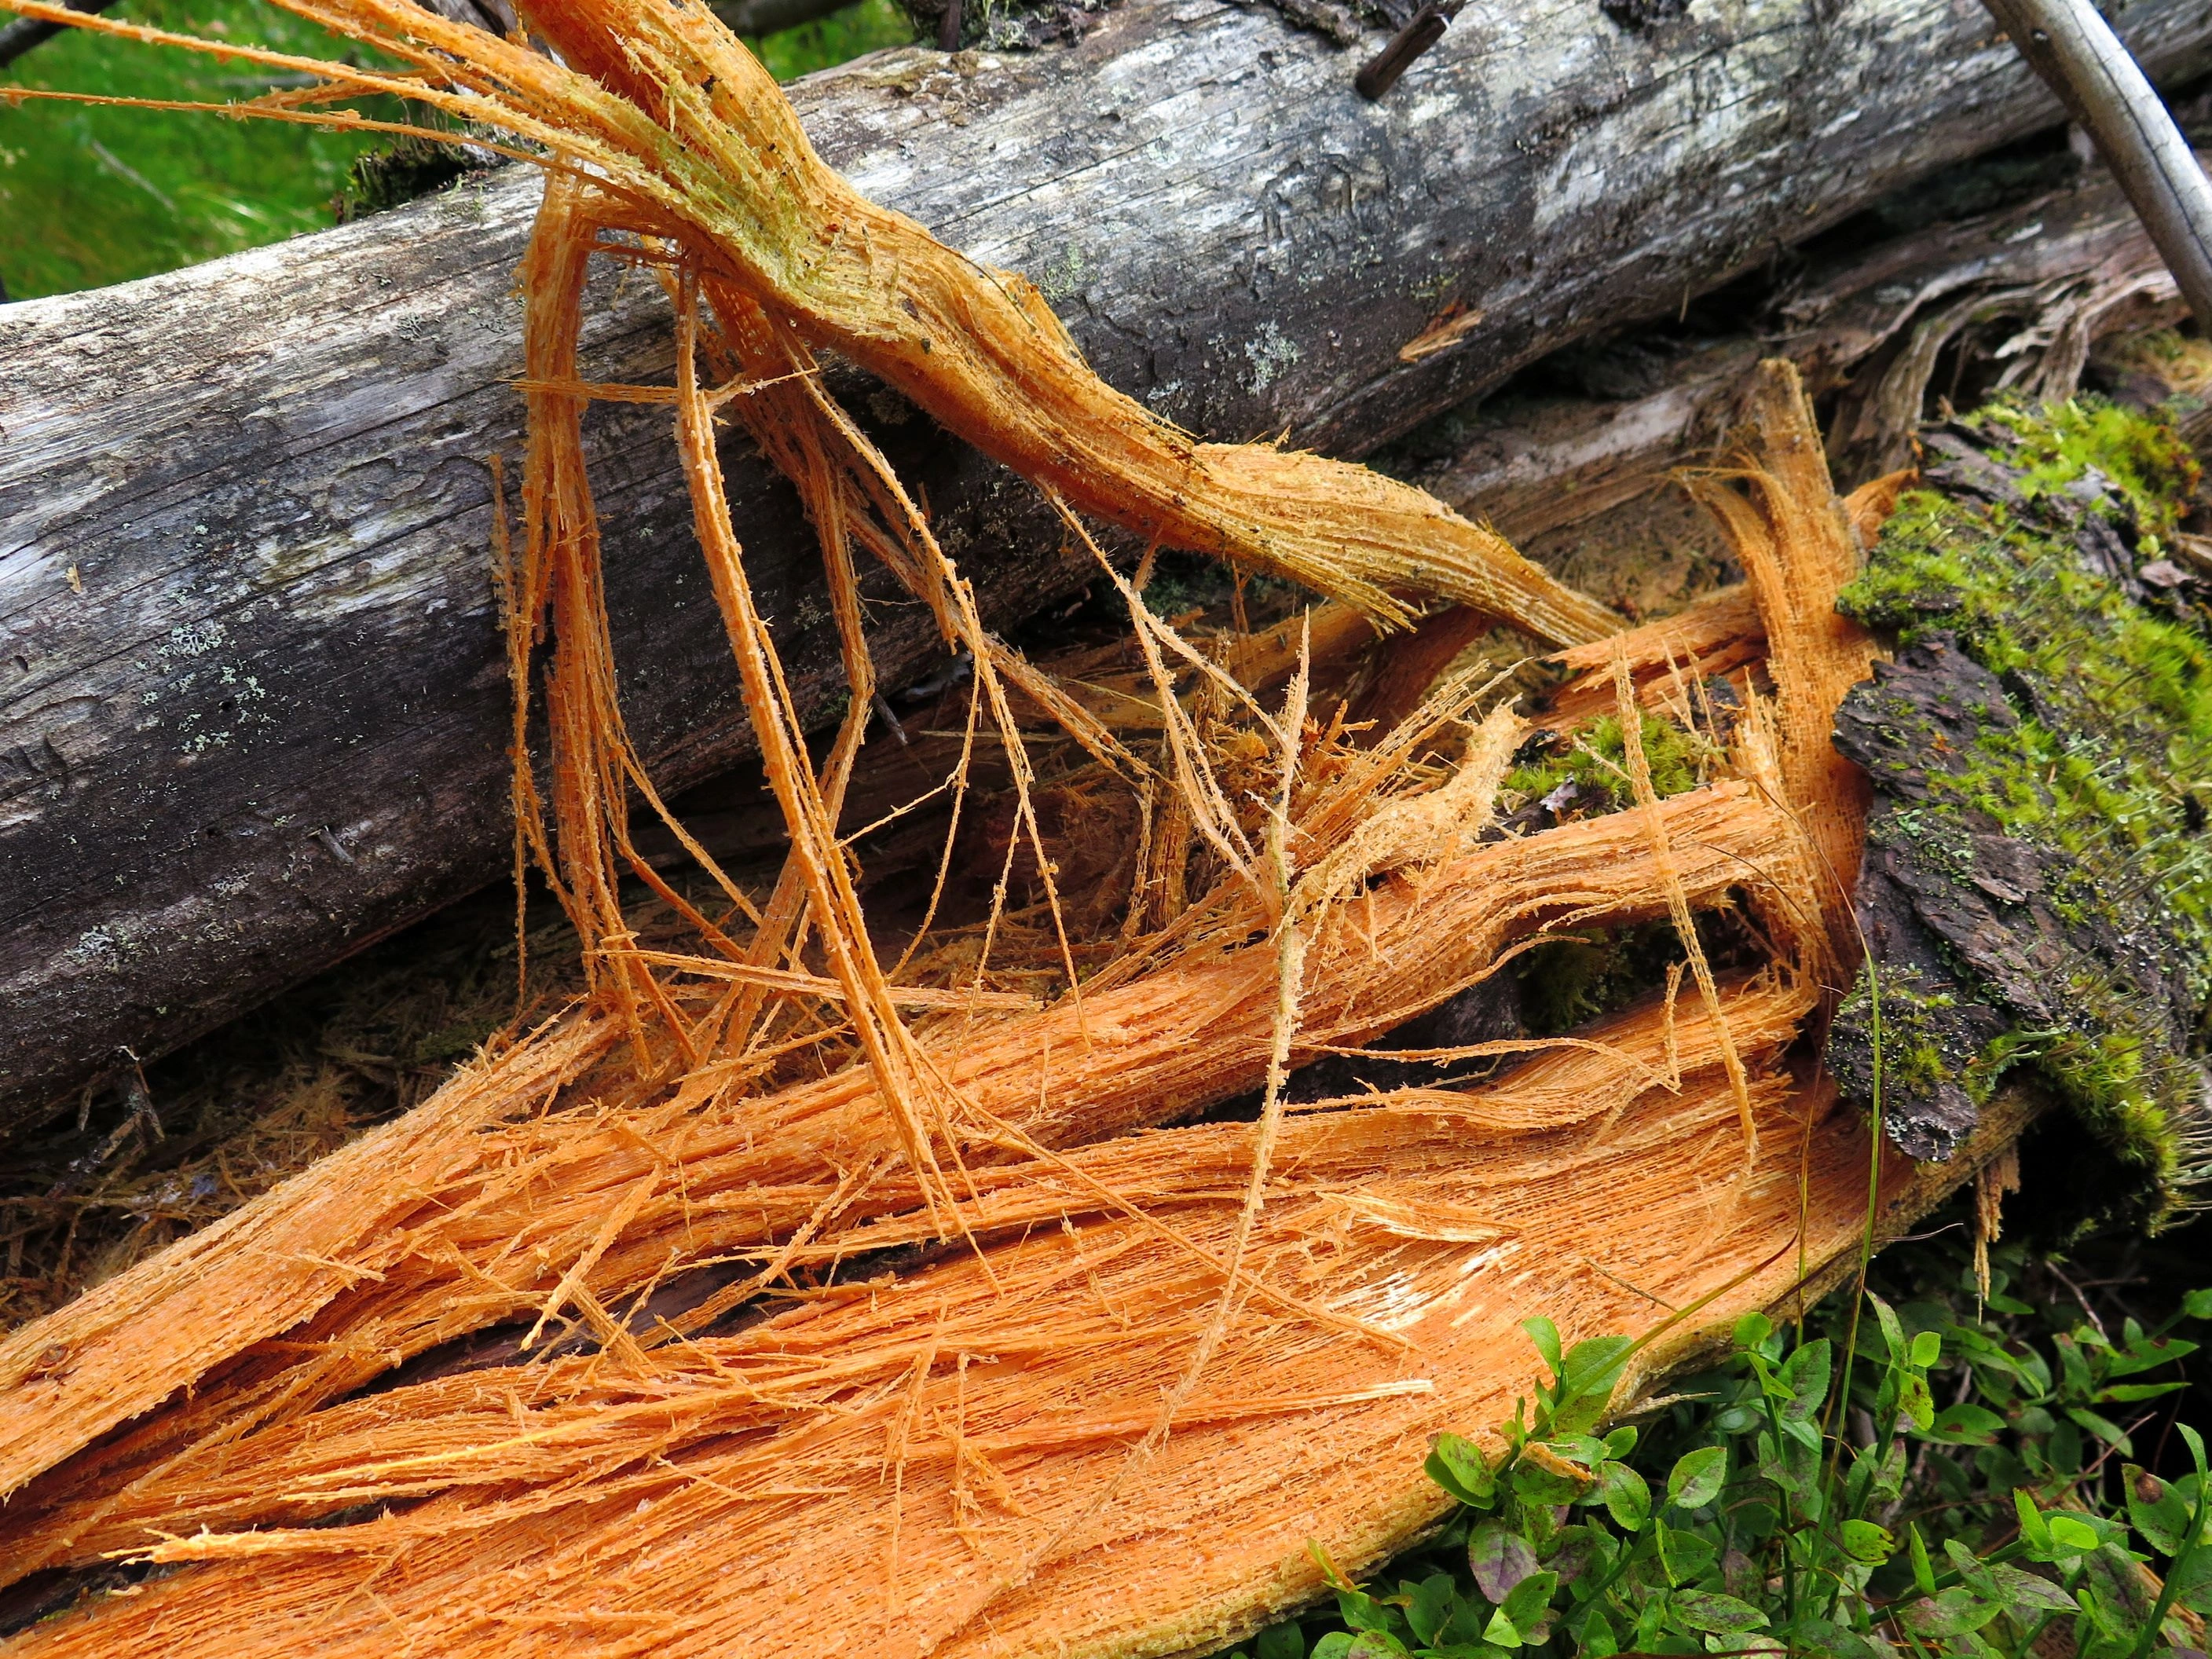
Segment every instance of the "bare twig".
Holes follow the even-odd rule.
[[[2200,325],[2212,331],[2212,189],[2188,143],[2142,70],[2088,0],[1985,0],[1988,8],[2032,66],[2088,133],[2156,246]]]
[[[5,67],[32,49],[64,31],[67,25],[43,20],[20,18],[0,28],[0,70]],[[73,10],[91,14],[104,10],[114,3],[114,0],[65,0]]]
[[[1430,0],[1355,76],[1355,87],[1361,96],[1373,102],[1385,95],[1414,62],[1440,39],[1460,9],[1461,0]]]

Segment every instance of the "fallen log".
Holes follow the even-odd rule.
[[[1553,565],[1590,557],[1594,520],[1633,505],[1643,520],[1674,468],[1714,459],[1741,418],[1751,369],[1763,356],[1795,362],[1814,396],[1833,407],[1826,441],[1839,482],[1849,487],[1908,463],[1938,365],[1970,373],[1976,390],[2015,389],[2033,399],[2064,398],[2079,386],[2094,343],[2108,334],[2178,320],[2185,309],[2174,282],[2110,175],[2090,167],[2067,185],[2004,208],[1813,258],[1747,326],[1723,332],[1682,329],[1668,319],[1585,351],[1541,388],[1498,396],[1452,430],[1447,454],[1416,460],[1409,473],[1443,500],[1466,509],[1480,506],[1510,538]],[[1577,573],[1573,578],[1632,616],[1652,603],[1652,594]]]
[[[1285,1127],[1279,1164],[1268,1164],[1268,1124],[1218,1123],[1113,1142],[971,1182],[958,1231],[975,1246],[668,1353],[665,1366],[626,1349],[611,1319],[600,1362],[407,1380],[296,1430],[264,1417],[155,1467],[107,1442],[127,1493],[86,1461],[55,1468],[56,1490],[85,1500],[60,1548],[130,1547],[185,1571],[26,1631],[15,1651],[289,1651],[309,1617],[323,1651],[366,1653],[399,1635],[455,1654],[528,1652],[545,1632],[607,1628],[664,1652],[723,1652],[753,1632],[853,1638],[872,1652],[1175,1652],[1246,1629],[1313,1591],[1331,1555],[1358,1571],[1439,1511],[1408,1473],[1433,1430],[1494,1420],[1521,1380],[1506,1333],[1528,1305],[1557,1309],[1572,1335],[1650,1322],[1655,1302],[1711,1322],[1782,1297],[1939,1189],[1890,1160],[1870,1218],[1864,1125],[1778,1066],[1789,1025],[1820,1000],[1825,903],[1795,833],[1849,804],[1808,785],[1843,765],[1827,744],[1829,713],[1870,647],[1830,603],[1855,545],[1786,369],[1792,424],[1754,506],[1741,498],[1729,522],[1760,595],[1775,702],[1749,692],[1731,761],[1783,805],[1755,869],[1778,884],[1753,908],[1784,951],[1753,983],[1716,988],[1691,938],[1705,1018],[1656,998],[1625,1021],[1580,1028],[1571,1050],[1461,1096],[1421,1088],[1367,1097]],[[149,1263],[7,1346],[21,1422],[50,1415],[150,1326],[139,1320],[102,1339],[86,1322],[168,1276],[181,1286],[224,1255],[380,1282],[361,1261],[270,1249],[276,1213],[315,1192],[338,1206],[369,1196],[328,1165],[205,1237],[198,1262]],[[1467,787],[1491,788],[1470,769],[1393,816],[1363,820],[1357,857],[1313,863],[1290,908],[1338,892],[1356,959],[1381,851],[1411,872],[1435,855],[1398,829],[1474,836]],[[1664,865],[1704,844],[1668,832],[1646,750],[1626,722],[1622,754],[1641,804],[1620,822]],[[902,1221],[851,1228],[830,1204],[791,1248],[841,1259],[868,1240],[944,1237],[909,1198]],[[608,1213],[553,1294],[581,1287],[640,1212],[630,1198]],[[564,1137],[609,1121],[603,1092],[584,1113],[526,1111],[531,1127]],[[1257,1462],[1243,1425],[1263,1416],[1288,1455]],[[1518,724],[1492,715],[1483,754],[1520,754]],[[680,1136],[638,1134],[649,1160],[691,1161]],[[1413,876],[1406,895],[1447,942],[1458,937]],[[1239,1256],[1271,1302],[1235,1313]],[[339,1354],[355,1346],[337,1330],[283,1352]],[[31,1425],[27,1467],[70,1449]]]
[[[1997,210],[1813,258],[1754,315],[1720,331],[1665,319],[1574,350],[1572,364],[1546,361],[1492,398],[1393,447],[1386,461],[1460,511],[1484,516],[1529,553],[1631,618],[1671,611],[1710,587],[1726,550],[1716,528],[1673,483],[1677,469],[1715,461],[1746,416],[1745,400],[1761,357],[1788,357],[1835,412],[1829,447],[1838,478],[1853,485],[1906,463],[1936,369],[1966,366],[1975,379],[2041,399],[2071,396],[2098,339],[2178,320],[2184,305],[2156,251],[2110,176],[2091,167],[2062,187]],[[1360,715],[1385,721],[1403,714],[1457,652],[1491,625],[1482,616],[1445,611],[1408,635],[1379,640]],[[782,822],[748,770],[738,769],[690,792],[685,823],[720,861],[746,865],[773,854]],[[872,789],[862,768],[858,817],[871,822],[905,799],[899,787]],[[689,854],[655,823],[639,831],[655,863],[678,868]],[[911,764],[895,767],[897,786],[910,786]],[[871,877],[882,879],[890,866],[871,857]],[[2164,386],[2133,388],[2154,402]],[[934,856],[925,836],[915,857]]]
[[[9,307],[0,323],[13,382],[0,406],[0,616],[4,621],[0,858],[13,877],[0,918],[0,990],[15,1016],[0,1043],[0,1127],[21,1125],[124,1048],[158,1053],[500,872],[506,860],[506,693],[489,568],[491,455],[519,447],[514,316],[504,297],[538,186],[518,171],[386,217],[121,289]],[[1026,58],[892,52],[811,82],[799,99],[817,144],[863,188],[988,259],[1030,271],[1107,378],[1197,431],[1231,439],[1288,429],[1300,443],[1358,453],[1595,326],[1667,310],[1924,168],[2048,120],[2051,106],[2007,48],[1944,6],[1896,0],[1839,24],[1777,4],[1632,33],[1592,9],[1457,28],[1381,107],[1350,92],[1351,59],[1263,12],[1147,2],[1114,14],[1081,46]],[[745,752],[736,683],[699,578],[665,423],[651,407],[601,406],[592,432],[631,726],[672,787]],[[860,401],[896,463],[926,490],[947,549],[979,571],[994,617],[1018,617],[1084,580],[1033,495],[883,393]],[[818,708],[840,682],[826,603],[796,503],[734,440],[731,489],[752,567],[804,701]],[[666,373],[666,309],[650,289],[607,275],[597,294],[588,373],[631,381]],[[2157,74],[2191,73],[2212,50],[2212,22],[2163,0],[2132,17],[2130,44]],[[888,680],[912,674],[935,648],[924,616],[884,591],[875,646]],[[1683,194],[1725,176],[1726,190],[1685,216]]]

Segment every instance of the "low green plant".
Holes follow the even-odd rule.
[[[213,102],[245,101],[291,81],[251,64],[74,30],[27,54],[0,75],[0,288],[15,300],[104,285],[163,271],[331,225],[334,218],[376,210],[447,181],[458,169],[404,141],[264,121],[228,120],[202,113],[33,100],[10,106],[8,88],[62,90],[97,95]],[[264,0],[121,0],[112,16],[217,40],[359,61],[358,49]],[[914,37],[908,22],[890,0],[858,0],[839,12],[748,42],[778,79],[789,79]],[[391,120],[407,113],[396,100],[362,100],[363,113]]]
[[[2123,1321],[2118,1332],[2013,1295],[2017,1251],[1996,1270],[1985,1305],[1961,1257],[1943,1294],[1833,1298],[1802,1325],[1779,1328],[1757,1313],[1739,1321],[1728,1358],[1639,1416],[1607,1428],[1614,1389],[1635,1344],[1613,1337],[1565,1346],[1548,1319],[1527,1322],[1547,1379],[1486,1444],[1440,1435],[1425,1467],[1459,1507],[1434,1538],[1372,1583],[1354,1585],[1319,1557],[1335,1593],[1335,1616],[1275,1626],[1242,1651],[1255,1659],[1515,1659],[1553,1656],[1814,1654],[1842,1659],[2019,1659],[2057,1628],[2080,1659],[2137,1659],[2201,1646],[2185,1615],[2212,1610],[2205,1447],[2193,1429],[2174,1423],[2190,1468],[2170,1482],[2136,1465],[2128,1413],[2188,1385],[2170,1372],[2196,1346],[2175,1328],[2212,1315],[2212,1291],[2193,1291],[2162,1324]]]

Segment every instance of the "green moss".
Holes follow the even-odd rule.
[[[2155,614],[2084,568],[2069,544],[1998,508],[1985,513],[1930,491],[1912,491],[1899,506],[1865,575],[1841,596],[1844,611],[1905,643],[1936,631],[1951,631],[1976,659],[2019,689],[2017,724],[1985,723],[1960,774],[1930,775],[1936,799],[1898,817],[1902,830],[1965,848],[1965,811],[1984,814],[2006,830],[2063,851],[2071,861],[2053,896],[2066,920],[2083,920],[2109,903],[2109,894],[2154,885],[2166,922],[2179,932],[2196,998],[2212,993],[2212,850],[2200,834],[2204,801],[2212,802],[2212,647],[2196,619]],[[2148,439],[2130,447],[2157,453]]]
[[[2143,532],[2169,537],[2199,483],[2200,469],[2190,449],[2171,427],[2101,399],[2079,398],[2039,408],[1999,401],[1983,410],[1981,419],[2009,431],[2014,439],[2012,462],[2021,469],[2021,490],[2030,500],[2065,489],[2094,469],[2118,485]]]
[[[1658,921],[1617,929],[1595,929],[1582,936],[1548,942],[1524,953],[1517,964],[1522,1019],[1531,1034],[1545,1037],[1563,1033],[1616,1011],[1664,982],[1667,968],[1686,958],[1670,922]]]
[[[2155,1186],[2161,1187],[2188,1178],[2174,1120],[2192,1109],[2186,1093],[2193,1084],[2185,1062],[2162,1061],[2159,1036],[2123,1026],[2089,1033],[2064,1030],[2008,1031],[1988,1044],[1963,1073],[1964,1085],[1978,1103],[1986,1101],[2008,1073],[2022,1066],[2030,1066],[2112,1153]],[[2109,997],[2099,1005],[2102,1016],[2127,1022],[2132,1011]]]
[[[2008,709],[1981,711],[1965,756],[1932,729],[1925,738],[1947,751],[1920,768],[1892,760],[1891,799],[1926,794],[1886,814],[1880,835],[1909,841],[1923,866],[1964,880],[1974,878],[1974,835],[1996,830],[2040,850],[2048,908],[2067,935],[2067,968],[2049,1001],[2063,1011],[2062,1029],[2008,1031],[1972,1057],[1924,1053],[1914,1036],[1911,997],[1883,981],[1884,1066],[1899,1086],[1956,1078],[1978,1102],[2010,1068],[2031,1065],[2110,1148],[2149,1178],[2157,1212],[2169,1212],[2189,1172],[2186,1127],[2201,1115],[2203,1085],[2187,1039],[2212,991],[2212,845],[2203,832],[2212,797],[2212,650],[2202,612],[2185,602],[2136,603],[2077,545],[2086,513],[2106,520],[2086,532],[2133,541],[2139,561],[2158,556],[2155,536],[2170,535],[2199,478],[2196,463],[2170,428],[2130,411],[2080,399],[2043,410],[1999,405],[1972,422],[2018,484],[2018,501],[1990,506],[1928,490],[1910,491],[1885,529],[1864,575],[1841,596],[1842,609],[1900,643],[1948,632],[2006,689]]]
[[[1884,1090],[1932,1094],[1943,1085],[1959,1081],[1970,1056],[1945,1052],[1951,1029],[1940,1016],[1957,1006],[1954,996],[1928,989],[1918,974],[1908,969],[1883,966],[1880,980],[1882,1080]],[[1872,1097],[1873,1063],[1872,1045],[1859,1035],[1872,1030],[1869,973],[1862,970],[1838,1010],[1826,1065],[1850,1092],[1862,1098]]]
[[[1633,802],[1634,792],[1626,768],[1622,728],[1617,716],[1607,715],[1592,723],[1562,751],[1515,768],[1504,780],[1504,789],[1523,800],[1542,800],[1570,781],[1577,787],[1571,804],[1577,813],[1600,814],[1620,810]],[[1701,782],[1709,747],[1701,738],[1648,712],[1641,720],[1641,737],[1655,793],[1662,799],[1693,789]]]

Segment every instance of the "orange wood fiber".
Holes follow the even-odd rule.
[[[1782,1057],[1851,958],[1847,904],[1865,797],[1826,734],[1872,646],[1832,611],[1868,516],[1836,500],[1795,374],[1763,368],[1746,463],[1692,481],[1746,568],[1749,596],[1571,659],[1608,711],[1736,672],[1746,705],[1720,777],[1662,802],[1629,726],[1630,812],[1497,840],[1493,796],[1521,723],[1455,682],[1364,751],[1309,709],[1316,635],[1237,648],[1287,664],[1279,708],[1153,614],[1119,569],[1143,677],[1115,700],[1065,685],[988,635],[920,506],[821,386],[816,351],[841,352],[1044,489],[1082,539],[1085,516],[1304,582],[1387,624],[1425,595],[1474,606],[1553,644],[1608,635],[1618,620],[1417,490],[1317,456],[1194,440],[1097,381],[1026,281],[970,263],[829,172],[761,66],[696,0],[551,0],[526,11],[559,61],[397,0],[279,0],[414,67],[404,76],[222,47],[350,92],[393,89],[543,149],[549,190],[524,279],[532,441],[512,592],[518,847],[556,887],[591,953],[592,996],[395,1122],[0,1346],[0,1574],[137,1552],[184,1570],[18,1636],[8,1653],[295,1654],[1164,1653],[1235,1634],[1316,1589],[1309,1540],[1356,1571],[1439,1511],[1417,1468],[1426,1435],[1494,1422],[1529,1379],[1516,1322],[1547,1311],[1574,1338],[1765,1304],[1859,1238],[1871,1147]],[[576,343],[588,259],[609,252],[657,271],[676,307],[678,369],[666,389],[701,541],[792,857],[762,898],[686,841],[720,898],[711,907],[653,873],[629,836],[632,796],[667,817],[623,727],[582,446]],[[879,957],[842,818],[874,689],[858,604],[854,546],[889,567],[975,665],[953,819],[978,738],[1001,744],[1017,842],[1033,852],[1049,919],[1015,946],[1000,879],[971,974],[924,983],[928,948]],[[1287,1109],[1285,1067],[1372,1038],[1488,975],[1539,935],[1665,915],[1677,925],[1698,989],[1572,1034],[1491,1084]],[[733,416],[793,482],[820,536],[853,703],[817,758],[755,602],[722,490],[714,426]],[[1118,933],[1078,939],[1059,903],[1020,721],[1041,711],[1141,805],[1142,848]],[[596,1348],[359,1394],[409,1358],[502,1321]],[[1774,949],[1764,973],[1724,980],[1703,960],[1692,913],[1738,903]],[[645,882],[695,934],[695,951],[643,951],[623,909],[625,878]],[[742,1270],[726,1289],[657,1323],[629,1317],[673,1273],[706,1261]],[[939,1257],[865,1283],[807,1291],[797,1275],[868,1249],[934,1246]],[[1048,1006],[1015,1008],[988,970],[1020,953],[1060,973]],[[1140,1130],[1261,1087],[1261,1121]],[[552,763],[541,787],[523,742],[541,653]],[[27,0],[10,8],[149,40],[175,37]],[[714,1322],[773,1292],[789,1304],[732,1334]],[[790,1081],[788,1054],[817,1054],[828,1075]]]
[[[1573,1338],[1638,1328],[1718,1290],[1698,1318],[1717,1323],[1782,1297],[1801,1271],[1852,1248],[1864,1219],[1864,1132],[1768,1069],[1805,1004],[1802,993],[1753,985],[1730,994],[1739,1044],[1758,1070],[1760,1161],[1748,1184],[1733,1177],[1741,1145],[1710,1022],[1684,1012],[1674,1034],[1682,1091],[1624,1087],[1639,1072],[1590,1050],[1541,1060],[1553,1105],[1629,1096],[1596,1133],[1588,1120],[1486,1143],[1427,1103],[1321,1111],[1292,1121],[1251,1259],[1264,1282],[1387,1333],[1385,1341],[1247,1301],[1204,1385],[1125,1501],[1091,1518],[1087,1498],[1115,1477],[1196,1337],[1217,1285],[1188,1252],[1043,1166],[977,1200],[975,1222],[1012,1236],[898,1282],[814,1299],[740,1334],[654,1353],[641,1374],[612,1358],[468,1375],[367,1400],[179,1470],[163,1530],[214,1527],[157,1548],[158,1559],[201,1564],[84,1619],[58,1620],[18,1643],[23,1653],[367,1653],[408,1644],[440,1654],[779,1653],[848,1644],[872,1654],[1158,1653],[1236,1633],[1319,1589],[1309,1540],[1356,1572],[1443,1507],[1417,1473],[1426,1437],[1497,1421],[1533,1370],[1515,1322],[1541,1307]],[[1085,1171],[1218,1251],[1232,1231],[1253,1126],[1215,1125],[1126,1138],[1081,1155]],[[1664,1012],[1650,1009],[1593,1038],[1655,1057]],[[283,1523],[388,1499],[383,1518],[300,1531]]]

